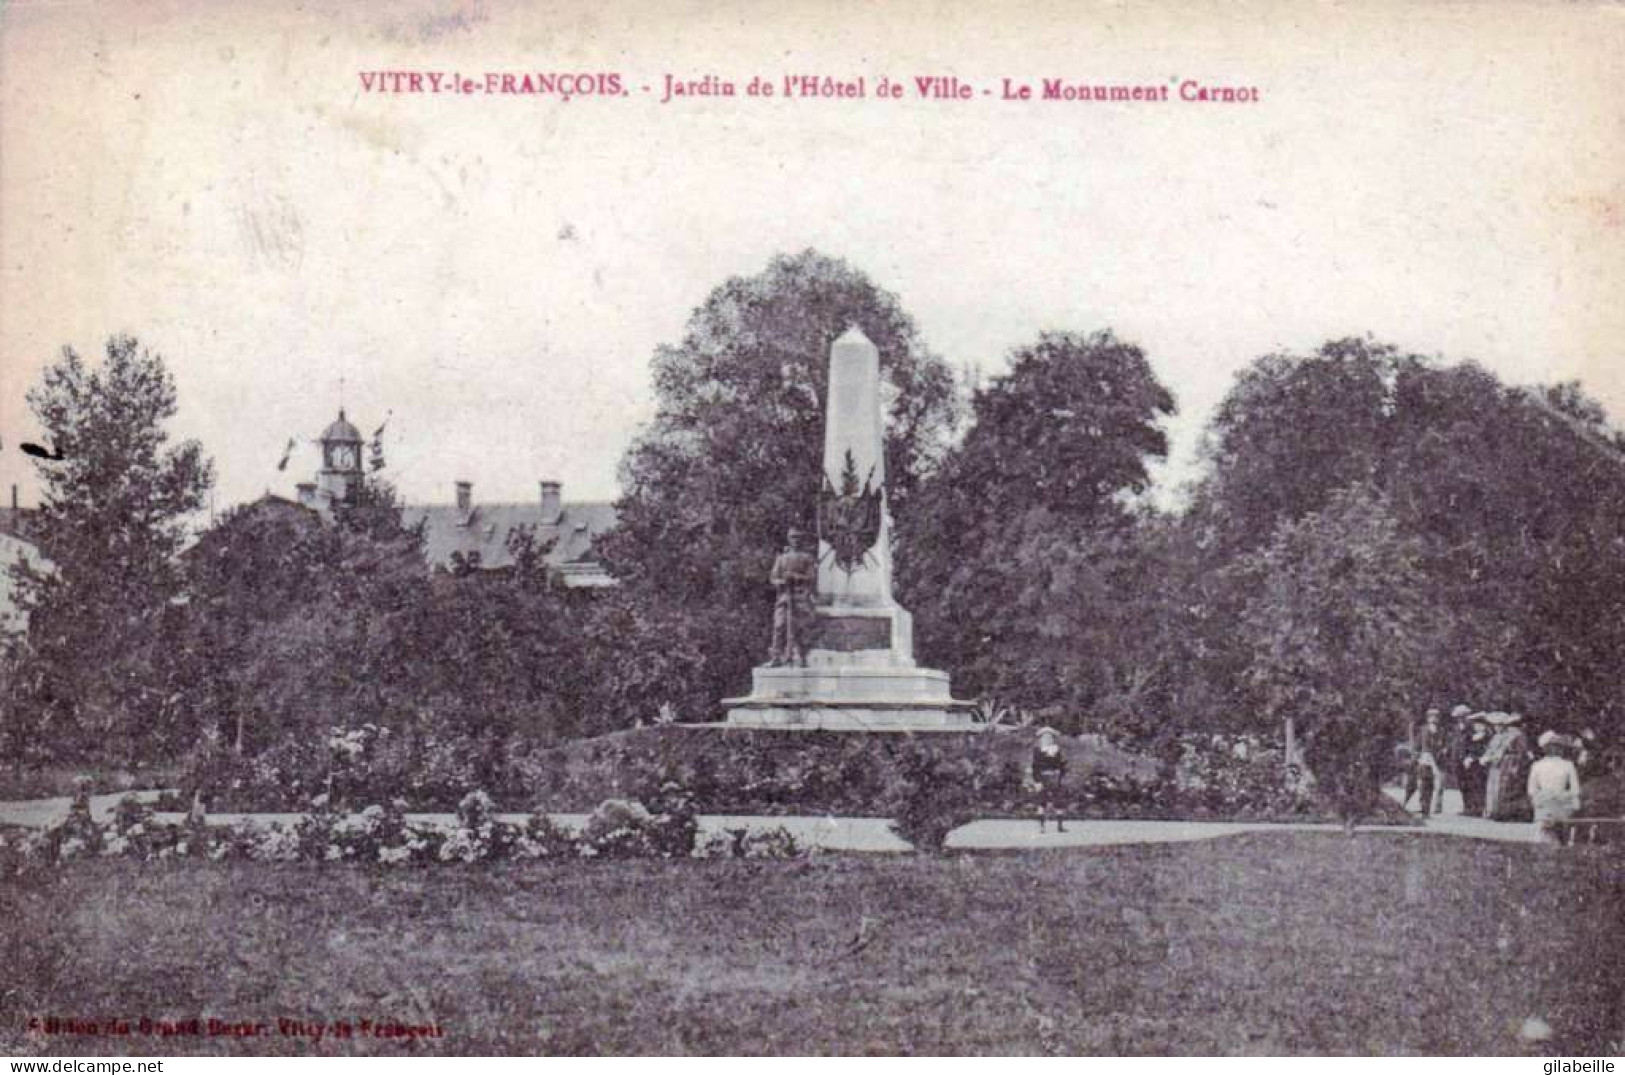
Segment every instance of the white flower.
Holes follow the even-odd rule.
[[[79,837],[71,837],[62,843],[59,849],[60,857],[66,859],[74,857],[80,852],[84,850],[86,845]]]
[[[324,857],[326,861],[335,861],[341,859],[344,853],[342,849],[336,845],[329,844],[326,850]]]
[[[713,832],[702,841],[697,842],[692,852],[693,857],[705,859],[728,857],[732,849],[733,840],[728,832]]]
[[[278,826],[265,833],[254,848],[253,857],[265,861],[284,861],[296,858],[298,849],[297,838],[291,833]]]
[[[123,836],[113,835],[104,845],[102,853],[105,856],[114,856],[124,854],[129,848],[129,841]]]

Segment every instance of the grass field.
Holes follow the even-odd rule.
[[[1431,837],[1261,834],[1186,845],[950,856],[834,856],[805,861],[581,862],[380,872],[356,868],[90,862],[0,887],[1,1052],[165,1054],[179,1052],[317,1053],[427,1051],[516,1053],[1520,1053],[1519,1025],[1537,1015],[1555,1031],[1541,1051],[1587,1056],[1620,1050],[1625,959],[1621,860],[1594,853]],[[260,1038],[29,1036],[20,1029],[43,1019],[264,1022]],[[445,1036],[413,1042],[373,1038],[312,1041],[280,1034],[277,1018],[438,1024]]]

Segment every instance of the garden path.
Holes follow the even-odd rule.
[[[1042,833],[1034,820],[986,819],[970,823],[951,834],[947,846],[958,849],[1024,849],[1165,843],[1203,840],[1249,832],[1305,831],[1316,832],[1340,831],[1340,827],[1332,824],[1137,820],[1092,820],[1068,822],[1066,830],[1058,833],[1051,825]],[[700,819],[701,835],[732,829],[767,830],[783,827],[802,845],[834,850],[887,852],[908,850],[910,846],[890,831],[887,819],[874,817],[703,815]],[[1428,820],[1424,827],[1362,826],[1360,830],[1436,834],[1514,842],[1533,841],[1533,825],[1495,822],[1448,812]],[[39,800],[0,802],[0,824],[41,827],[66,814],[70,801],[66,796]],[[301,815],[289,813],[232,814],[210,814],[212,824],[229,824],[248,819],[267,825],[275,821],[291,827]],[[99,820],[110,816],[115,804],[125,793],[92,797],[92,812]],[[555,814],[551,820],[565,828],[576,829],[586,820],[586,814]],[[452,813],[408,814],[408,819],[447,825],[454,819]],[[152,801],[162,793],[156,790],[132,793],[144,801]],[[528,814],[499,814],[500,819],[524,822]],[[182,814],[158,814],[160,819],[178,823]],[[1446,810],[1461,809],[1457,801],[1446,800]]]

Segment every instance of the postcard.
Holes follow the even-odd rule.
[[[1612,1056],[1621,1050],[1619,848],[1625,841],[1625,304],[1625,9],[1614,3],[747,3],[446,0],[85,4],[14,0],[0,11],[0,993],[0,1050],[17,1057],[592,1055]]]

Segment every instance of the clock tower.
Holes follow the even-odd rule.
[[[329,504],[347,502],[353,498],[362,481],[362,438],[358,430],[347,419],[342,407],[335,421],[326,428],[319,439],[322,456],[322,463],[317,482],[321,497]]]

